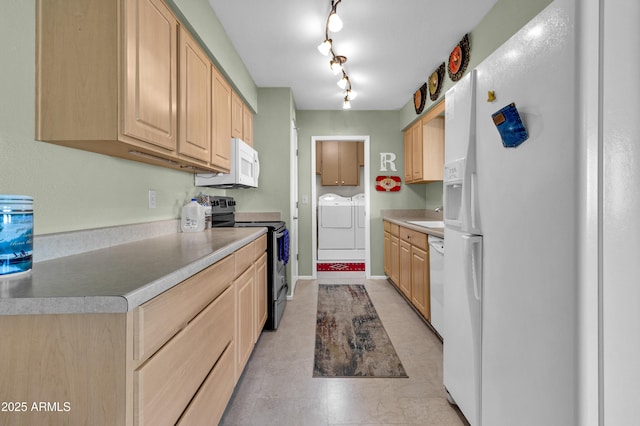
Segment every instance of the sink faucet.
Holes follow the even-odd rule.
[[[441,212],[443,210],[443,206],[440,206],[435,208],[435,212]]]

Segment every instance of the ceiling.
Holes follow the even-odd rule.
[[[333,41],[334,53],[348,57],[344,68],[358,97],[351,102],[353,110],[396,110],[402,108],[436,68],[447,59],[454,46],[480,22],[497,0],[343,0],[338,6],[337,11],[345,25],[341,32],[328,34]],[[344,92],[336,84],[339,78],[329,68],[329,57],[322,56],[316,48],[324,39],[326,20],[331,8],[331,0],[208,0],[258,87],[288,87],[292,89],[297,109],[306,110],[320,109],[329,110],[341,109]]]

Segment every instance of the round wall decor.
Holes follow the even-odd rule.
[[[452,81],[457,81],[463,76],[469,62],[470,52],[470,46],[468,34],[466,34],[457,46],[453,49],[449,57],[448,66],[448,74]]]
[[[421,114],[425,106],[427,93],[427,85],[425,82],[414,94],[414,105],[416,113],[417,114]]]
[[[430,76],[428,80],[430,98],[432,101],[436,101],[441,91],[444,77],[445,70],[445,66],[444,61]]]

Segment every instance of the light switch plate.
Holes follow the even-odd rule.
[[[153,189],[149,189],[148,194],[148,207],[149,209],[153,209],[156,208],[156,191]]]

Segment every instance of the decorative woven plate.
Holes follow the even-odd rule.
[[[448,74],[452,81],[458,81],[463,75],[468,65],[470,56],[470,46],[468,34],[465,35],[458,45],[453,49],[449,57],[448,66]]]
[[[414,105],[416,113],[416,114],[420,114],[423,110],[425,106],[427,93],[427,85],[425,82],[414,94]]]
[[[441,91],[445,72],[445,66],[444,61],[430,76],[428,80],[428,84],[429,88],[430,98],[432,101],[436,101]]]

